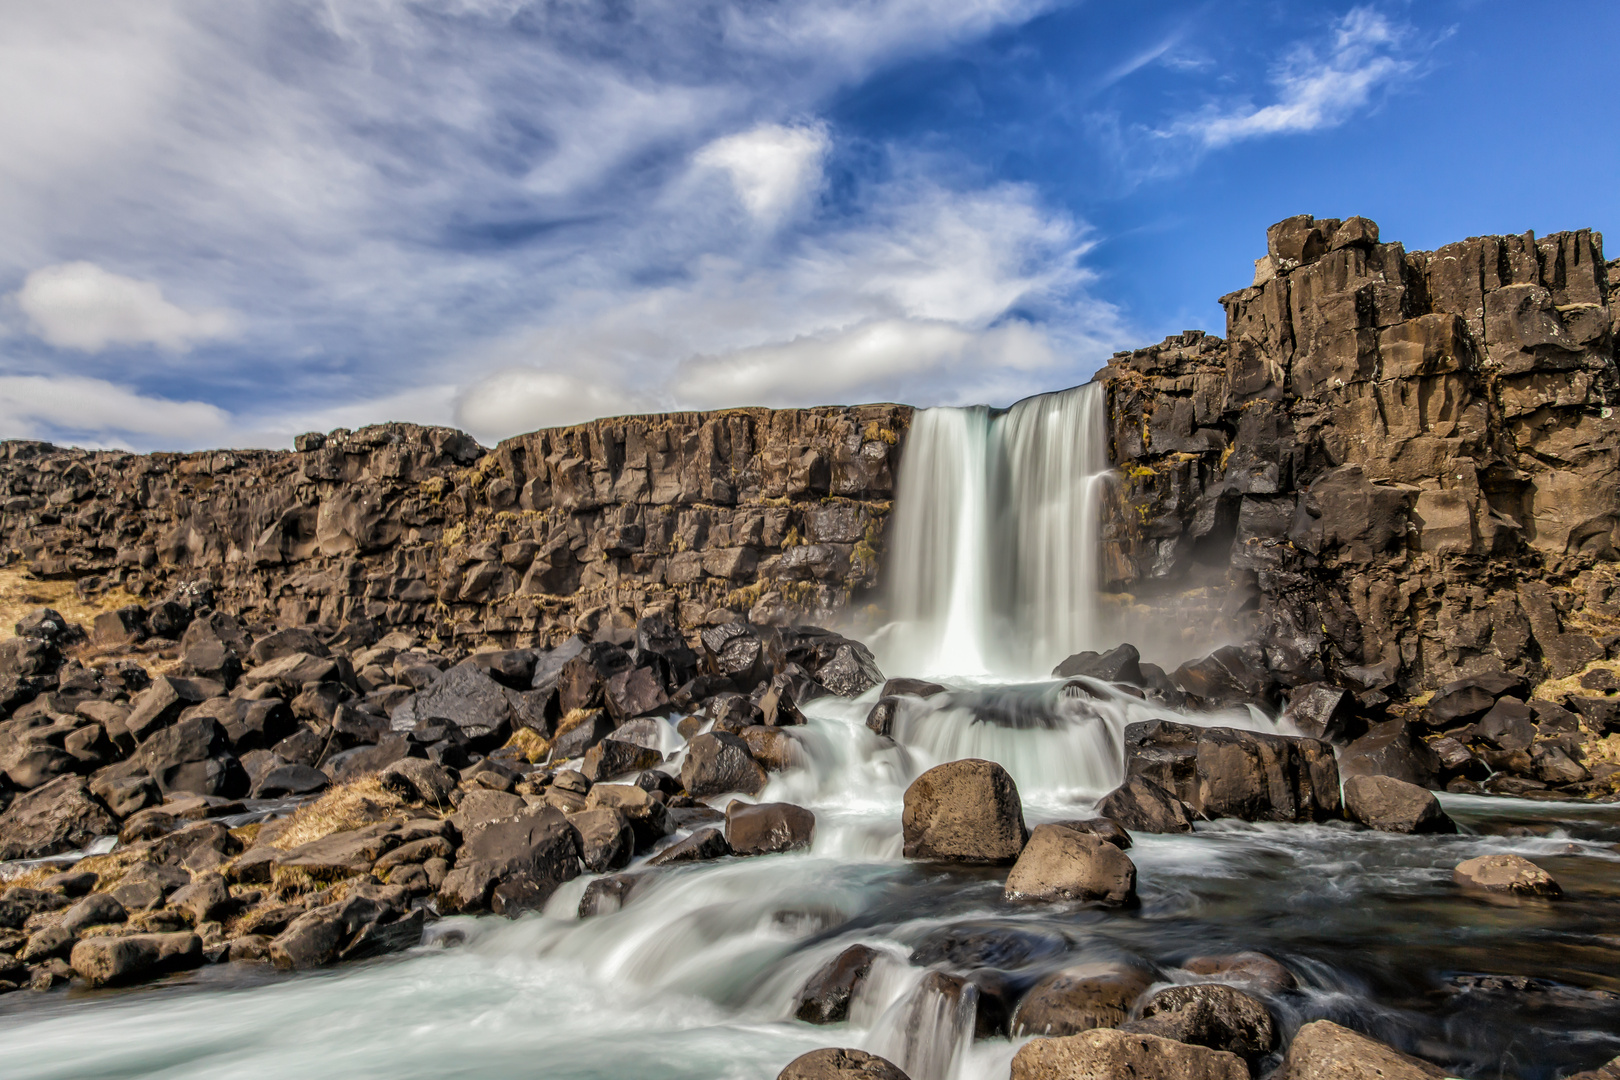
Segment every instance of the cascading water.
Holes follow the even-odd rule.
[[[893,536],[886,568],[892,622],[879,639],[880,654],[889,666],[921,675],[971,678],[1041,676],[1070,653],[1103,645],[1097,605],[1101,487],[1108,477],[1106,397],[1100,384],[1026,398],[999,415],[981,407],[924,409],[915,416],[901,467]]]
[[[8,1080],[324,1075],[393,1080],[546,1076],[547,1080],[771,1080],[789,1060],[815,1047],[858,1047],[891,1059],[914,1080],[1005,1080],[1022,1036],[974,1037],[986,993],[1017,995],[1048,973],[1076,965],[1131,962],[1162,982],[1198,981],[1183,965],[1192,956],[1256,949],[1283,961],[1300,980],[1296,990],[1257,990],[1285,1030],[1324,1016],[1451,1062],[1461,1075],[1546,1080],[1620,1052],[1620,948],[1612,934],[1620,809],[1442,796],[1462,835],[1407,837],[1318,825],[1207,823],[1191,836],[1133,836],[1141,909],[1127,912],[1007,903],[1000,870],[909,863],[900,856],[904,790],[927,767],[971,755],[1000,761],[1016,780],[1029,824],[1082,815],[1122,778],[1121,737],[1128,723],[1156,718],[1272,729],[1276,724],[1250,711],[1184,716],[1095,680],[994,683],[996,672],[1029,679],[1076,649],[1115,644],[1095,637],[1096,487],[1105,471],[1100,390],[1089,387],[1022,401],[1010,410],[929,410],[917,415],[906,457],[889,568],[901,614],[882,651],[888,675],[944,674],[945,693],[903,700],[884,739],[864,724],[880,692],[807,702],[796,767],[774,775],[760,800],[795,802],[816,814],[811,851],[665,868],[631,865],[637,881],[620,911],[578,918],[585,877],[562,886],[542,914],[441,920],[412,954],[287,979],[237,964],[204,969],[188,982],[115,996],[0,994],[0,1056]],[[1510,852],[1534,857],[1564,882],[1567,897],[1532,930],[1456,895],[1449,868],[1465,857]],[[875,954],[842,1023],[819,1027],[793,1019],[801,987],[829,962],[857,943]],[[1565,982],[1530,1026],[1524,999],[1453,980],[1474,971],[1533,977],[1549,970]],[[662,744],[678,773],[681,740],[670,727]]]

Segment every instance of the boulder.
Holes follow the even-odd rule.
[[[1395,719],[1372,725],[1367,734],[1351,742],[1339,755],[1339,767],[1343,775],[1388,775],[1422,787],[1433,787],[1441,771],[1439,759],[1414,726],[1403,720]]]
[[[846,948],[814,974],[797,995],[794,1015],[797,1020],[815,1024],[839,1023],[847,1020],[851,1000],[879,956],[878,951],[866,945],[857,944]]]
[[[1100,1029],[1058,1038],[1035,1039],[1020,1048],[1011,1065],[1011,1080],[1118,1080],[1128,1077],[1156,1080],[1249,1080],[1249,1069],[1242,1059],[1233,1054],[1146,1034]]]
[[[1291,690],[1282,719],[1293,724],[1305,735],[1319,739],[1340,740],[1352,733],[1352,728],[1357,722],[1354,696],[1344,688],[1325,683],[1313,683]]]
[[[767,772],[752,757],[745,742],[735,735],[713,731],[693,738],[688,745],[681,769],[681,782],[692,798],[706,798],[730,792],[754,795],[763,790],[768,781]]]
[[[1565,1080],[1620,1080],[1620,1057],[1616,1057],[1607,1063],[1596,1068],[1571,1075]]]
[[[218,689],[222,694],[223,685],[206,680],[159,676],[133,698],[129,715],[125,720],[125,727],[131,737],[138,743],[144,741],[150,735],[176,721],[185,710],[217,695],[211,691]]]
[[[727,808],[724,828],[725,840],[732,853],[741,856],[759,855],[808,848],[813,843],[815,816],[810,810],[792,804],[782,803],[749,804],[734,800]]]
[[[1128,850],[1133,846],[1129,833],[1114,820],[1104,816],[1084,819],[1070,819],[1052,823],[1076,831],[1089,834],[1106,841],[1122,851]]]
[[[350,830],[337,831],[286,851],[277,860],[277,866],[301,870],[313,876],[330,879],[369,872],[380,857],[400,845],[400,836],[389,823],[383,822]]]
[[[70,775],[59,777],[42,786],[17,796],[0,817],[0,861],[40,857],[84,847],[97,837],[117,833],[118,825],[106,808],[91,794],[84,778]]]
[[[1127,1020],[1136,1001],[1153,981],[1149,973],[1137,967],[1119,964],[1095,963],[1066,968],[1047,976],[1034,985],[1020,1004],[1012,1020],[1012,1033],[1054,1036],[1068,1035],[1095,1028],[1113,1028]]]
[[[673,830],[665,804],[644,788],[630,784],[599,784],[593,786],[585,800],[586,808],[611,807],[623,814],[634,833],[637,850],[649,850]]]
[[[806,760],[800,745],[795,738],[780,727],[760,725],[744,727],[739,735],[747,745],[751,756],[768,772],[778,772],[799,766]]]
[[[222,920],[234,912],[240,905],[230,894],[224,879],[217,871],[198,875],[188,884],[176,891],[169,899],[169,905],[190,914],[194,926],[210,921]]]
[[[1520,856],[1511,854],[1498,854],[1478,857],[1464,861],[1454,869],[1453,879],[1456,884],[1467,889],[1521,896],[1556,898],[1562,896],[1562,890],[1554,878],[1539,866]]]
[[[1443,810],[1433,793],[1423,788],[1389,776],[1375,775],[1360,775],[1347,778],[1343,786],[1346,813],[1350,818],[1379,831],[1402,833],[1456,833],[1456,825]]]
[[[1253,821],[1314,821],[1340,816],[1339,775],[1331,747],[1321,740],[1220,727],[1205,727],[1157,720],[1127,725],[1125,736],[1127,777],[1144,776],[1179,798],[1193,813],[1209,818],[1233,817]]]
[[[602,740],[609,737],[615,729],[611,718],[602,709],[579,709],[564,715],[549,746],[548,762],[558,762],[581,757]]]
[[[621,724],[636,718],[664,714],[670,710],[670,701],[665,689],[665,682],[659,670],[652,666],[637,666],[607,677],[603,693],[604,702],[610,715]]]
[[[925,699],[948,692],[948,688],[938,683],[912,678],[892,678],[885,681],[879,697],[911,696]]]
[[[1136,900],[1136,868],[1129,858],[1116,846],[1092,834],[1057,824],[1044,824],[1035,828],[1007,878],[1003,892],[1008,900],[1064,901],[1099,902],[1108,906],[1120,906],[1132,903]]]
[[[393,730],[409,730],[423,720],[446,720],[453,724],[475,749],[486,752],[504,744],[513,729],[514,705],[520,693],[501,685],[486,672],[475,666],[459,665],[440,674],[429,686],[408,698],[389,713]]]
[[[1122,1026],[1122,1030],[1148,1034],[1236,1054],[1253,1066],[1276,1048],[1279,1038],[1275,1022],[1267,1006],[1256,997],[1230,986],[1215,983],[1172,987],[1154,994],[1143,1006],[1138,1019]]]
[[[815,1050],[796,1058],[781,1070],[776,1080],[909,1080],[904,1072],[887,1059],[856,1049],[840,1049],[828,1048]]]
[[[80,940],[72,949],[71,966],[92,988],[133,982],[174,971],[196,968],[203,963],[202,941],[196,934],[182,932],[93,937]]]
[[[586,752],[581,769],[582,774],[593,783],[632,773],[638,773],[658,765],[663,759],[663,755],[656,750],[610,737],[600,741]]]
[[[622,868],[628,864],[635,852],[635,835],[628,821],[622,812],[612,807],[601,806],[568,816],[568,820],[579,835],[578,842],[582,865],[587,872],[601,873]]]
[[[578,915],[582,919],[598,915],[606,915],[620,910],[627,899],[636,879],[632,874],[616,874],[595,879],[588,884],[580,900]]]
[[[73,904],[58,920],[57,926],[72,933],[77,933],[90,926],[123,923],[128,919],[126,910],[120,902],[108,893],[92,893]]]
[[[364,928],[384,917],[389,911],[388,905],[374,898],[351,894],[341,901],[314,908],[296,917],[270,944],[269,957],[276,967],[286,970],[306,970],[319,967],[337,958],[341,950]]]
[[[905,857],[967,863],[1006,864],[1016,861],[1028,837],[1018,793],[1011,776],[997,763],[976,759],[966,759],[938,765],[919,776],[905,791],[902,824]]]
[[[1153,833],[1183,833],[1192,831],[1192,823],[1185,804],[1168,790],[1144,776],[1132,776],[1102,799],[1097,806],[1098,812],[1128,830]]]
[[[1070,678],[1081,676],[1112,683],[1121,683],[1140,687],[1143,683],[1143,675],[1140,665],[1140,652],[1127,642],[1105,653],[1082,652],[1070,656],[1054,668],[1052,674],[1053,678]]]
[[[456,861],[439,890],[438,901],[442,911],[470,913],[488,909],[498,914],[511,915],[542,907],[559,885],[578,876],[581,869],[578,848],[578,834],[560,811],[545,807],[531,808],[520,815],[475,826],[465,836]]]
[[[275,631],[257,639],[248,650],[248,660],[254,666],[260,666],[293,654],[301,653],[317,657],[325,657],[330,654],[326,644],[309,629],[296,627]]]
[[[1326,1020],[1319,1020],[1303,1025],[1295,1035],[1281,1069],[1274,1075],[1276,1080],[1433,1080],[1447,1076],[1445,1071],[1370,1038]]]
[[[234,799],[247,795],[249,787],[247,774],[231,751],[229,738],[224,728],[212,717],[200,715],[182,719],[154,733],[140,744],[139,756],[144,768],[165,795],[175,792],[186,792]]]
[[[450,796],[456,786],[455,778],[444,768],[430,761],[417,758],[406,758],[395,762],[384,769],[379,778],[385,787],[431,806],[448,807]]]
[[[1243,952],[1192,957],[1183,962],[1182,967],[1193,974],[1246,985],[1269,992],[1296,988],[1297,983],[1292,973],[1277,960],[1258,952]]]
[[[706,861],[727,856],[732,852],[721,828],[711,827],[698,828],[689,835],[666,848],[649,861],[650,866],[669,865],[687,862]]]

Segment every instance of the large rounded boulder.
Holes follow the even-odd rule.
[[[1034,829],[1026,846],[1009,874],[1005,886],[1005,895],[1010,900],[1101,902],[1106,905],[1123,906],[1136,900],[1136,868],[1128,856],[1116,846],[1093,834],[1059,824],[1045,824]]]
[[[1033,1039],[1019,1050],[1011,1065],[1010,1080],[1119,1080],[1126,1077],[1152,1078],[1156,1080],[1248,1080],[1250,1073],[1245,1061],[1233,1054],[1150,1035],[1103,1029],[1060,1038]]]
[[[1023,849],[1028,835],[1023,819],[1021,802],[1013,779],[998,763],[977,759],[964,759],[936,766],[919,776],[905,792],[902,822],[905,858],[982,864],[1007,864],[1015,861]]]
[[[887,1059],[855,1049],[824,1048],[812,1051],[793,1060],[779,1073],[778,1080],[909,1080],[906,1074]]]
[[[1381,775],[1360,775],[1348,777],[1344,782],[1345,808],[1349,817],[1375,830],[1407,834],[1434,833],[1456,833],[1456,825],[1443,810],[1434,794],[1427,789],[1394,777]]]

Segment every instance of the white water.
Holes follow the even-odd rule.
[[[1030,398],[993,417],[985,407],[928,409],[915,415],[901,466],[894,531],[886,566],[892,624],[878,637],[878,652],[885,665],[917,676],[1039,678],[1072,652],[1111,646],[1100,634],[1097,605],[1101,487],[1108,475],[1106,397],[1100,384]]]

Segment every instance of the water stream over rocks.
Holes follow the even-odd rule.
[[[983,410],[935,410],[918,415],[903,477],[895,609],[903,621],[882,644],[887,674],[943,676],[949,692],[903,703],[885,740],[864,723],[880,691],[804,704],[803,766],[773,776],[760,801],[794,802],[815,812],[815,841],[807,851],[646,870],[621,910],[582,919],[576,914],[590,876],[563,885],[543,910],[517,918],[451,918],[432,924],[421,947],[391,957],[294,976],[251,965],[220,965],[133,990],[0,997],[0,1072],[10,1080],[160,1077],[596,1078],[769,1080],[793,1057],[820,1046],[860,1047],[895,1061],[913,1080],[1003,1080],[1020,1043],[993,1019],[1045,975],[1080,963],[1126,965],[1154,986],[1199,981],[1184,965],[1194,957],[1254,950],[1280,961],[1294,984],[1254,987],[1288,1036],[1311,1019],[1331,1018],[1468,1076],[1551,1080],[1620,1053],[1620,807],[1442,795],[1457,835],[1397,836],[1346,825],[1201,822],[1192,834],[1133,836],[1140,905],[1123,909],[1010,903],[1002,896],[1006,870],[903,860],[900,811],[906,786],[930,766],[970,756],[1000,762],[1016,781],[1028,824],[1085,816],[1121,779],[1125,725],[1156,718],[1275,732],[1279,723],[1251,709],[1184,715],[1096,682],[1078,699],[1062,680],[1028,676],[1094,641],[1095,571],[1072,553],[1095,551],[1094,487],[1107,464],[1097,438],[1100,394],[1087,389],[1027,401],[996,417]],[[1563,884],[1563,900],[1492,902],[1459,892],[1450,875],[1460,860],[1498,852],[1531,856]],[[793,1019],[801,987],[828,962],[855,943],[877,953],[843,1024],[816,1026]],[[936,973],[969,977],[953,996]]]

